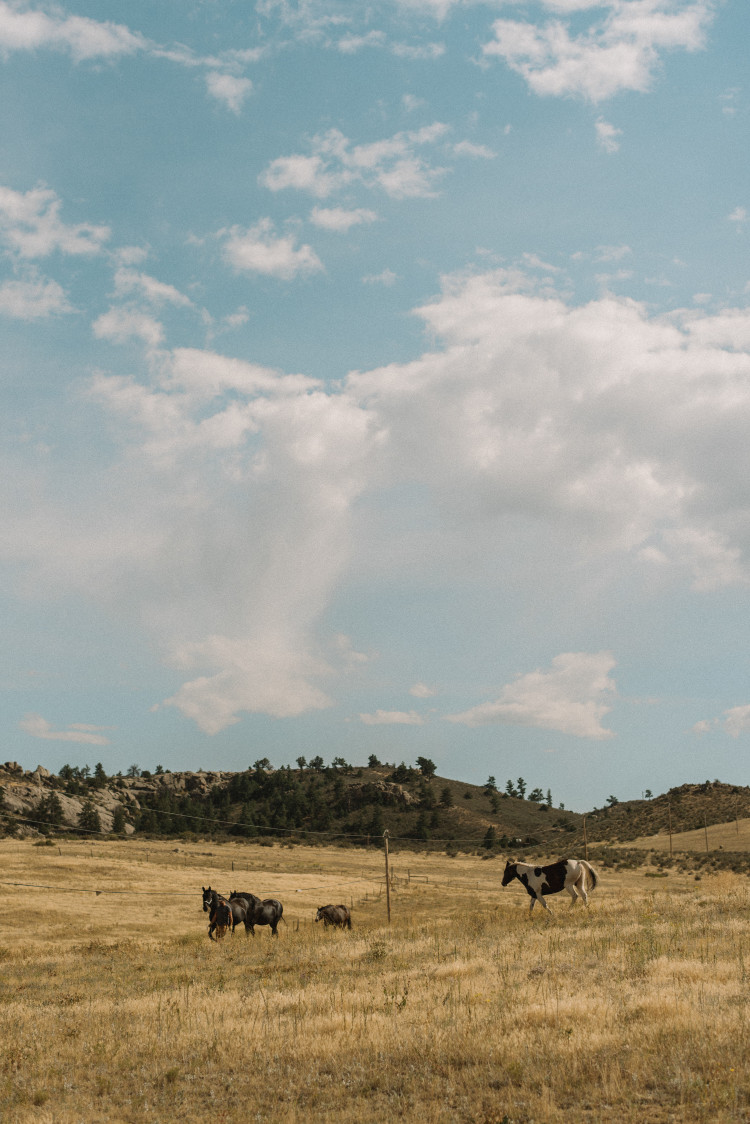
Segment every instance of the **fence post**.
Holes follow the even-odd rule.
[[[705,839],[706,853],[709,853],[707,829],[706,814],[704,810],[703,816],[704,820],[704,831]]]
[[[668,819],[669,841],[669,852],[671,858],[673,855],[672,827],[671,806],[671,800],[668,800]]]
[[[390,890],[389,852],[389,845],[388,843],[389,833],[387,828],[383,833],[385,857],[385,872],[386,892],[387,914],[388,925],[390,925],[391,921]]]
[[[584,852],[584,857],[587,861],[588,857],[587,829],[586,824],[587,817],[584,814],[583,821],[583,830]]]

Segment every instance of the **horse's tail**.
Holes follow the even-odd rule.
[[[579,860],[579,864],[584,868],[584,879],[587,872],[588,876],[589,875],[591,882],[589,889],[592,891],[598,886],[599,879],[597,874],[593,867],[589,864],[587,860]]]

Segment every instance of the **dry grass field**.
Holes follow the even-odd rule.
[[[750,852],[750,819],[740,818],[729,823],[713,824],[706,827],[682,832],[673,832],[672,843],[673,851],[706,851],[706,840],[710,850],[722,849],[734,852]],[[657,835],[645,836],[627,842],[626,847],[646,850],[669,851],[669,835],[665,831]]]
[[[750,881],[737,875],[647,877],[645,870],[605,874],[588,910],[569,908],[567,895],[551,899],[554,921],[536,908],[530,920],[525,892],[517,882],[501,890],[502,860],[395,853],[391,927],[386,924],[382,853],[325,848],[195,845],[111,843],[41,847],[24,840],[0,842],[0,1117],[7,1124],[159,1124],[252,1121],[372,1124],[391,1121],[448,1122],[681,1122],[750,1120],[747,1017],[750,974]],[[199,888],[209,883],[227,893],[234,885],[283,900],[287,922],[274,941],[266,928],[209,943]],[[315,907],[328,902],[353,904],[353,932],[325,930],[313,922]]]

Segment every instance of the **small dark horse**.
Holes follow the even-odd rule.
[[[266,899],[261,901],[257,896],[251,893],[233,891],[229,897],[229,901],[232,905],[237,904],[245,908],[245,916],[244,921],[246,929],[254,935],[254,925],[270,925],[272,936],[278,936],[277,926],[280,920],[285,920],[283,916],[283,905],[276,899]]]
[[[232,933],[240,922],[244,923],[247,931],[246,911],[240,902],[233,903],[210,887],[202,888],[203,894],[203,912],[209,912],[209,921],[208,934],[210,939],[215,939],[213,935],[219,925],[217,921],[217,911],[221,902],[222,909],[218,911],[223,918],[225,908],[229,914],[229,924]]]

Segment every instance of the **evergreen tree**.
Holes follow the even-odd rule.
[[[489,850],[495,846],[496,842],[496,831],[493,825],[488,827],[483,840],[483,847]]]
[[[101,832],[101,823],[98,811],[89,797],[84,803],[78,816],[78,826],[85,830],[95,832]]]
[[[113,833],[123,834],[125,830],[126,820],[125,812],[122,805],[118,804],[114,812],[112,828]]]
[[[441,791],[440,804],[444,807],[448,808],[452,807],[454,802],[452,792],[449,786],[445,785]]]
[[[436,771],[436,764],[430,759],[421,756],[417,758],[416,763],[423,777],[430,778],[434,776]]]
[[[525,780],[521,776],[517,780],[517,789],[519,794],[522,799],[525,797],[526,788],[526,784]]]

